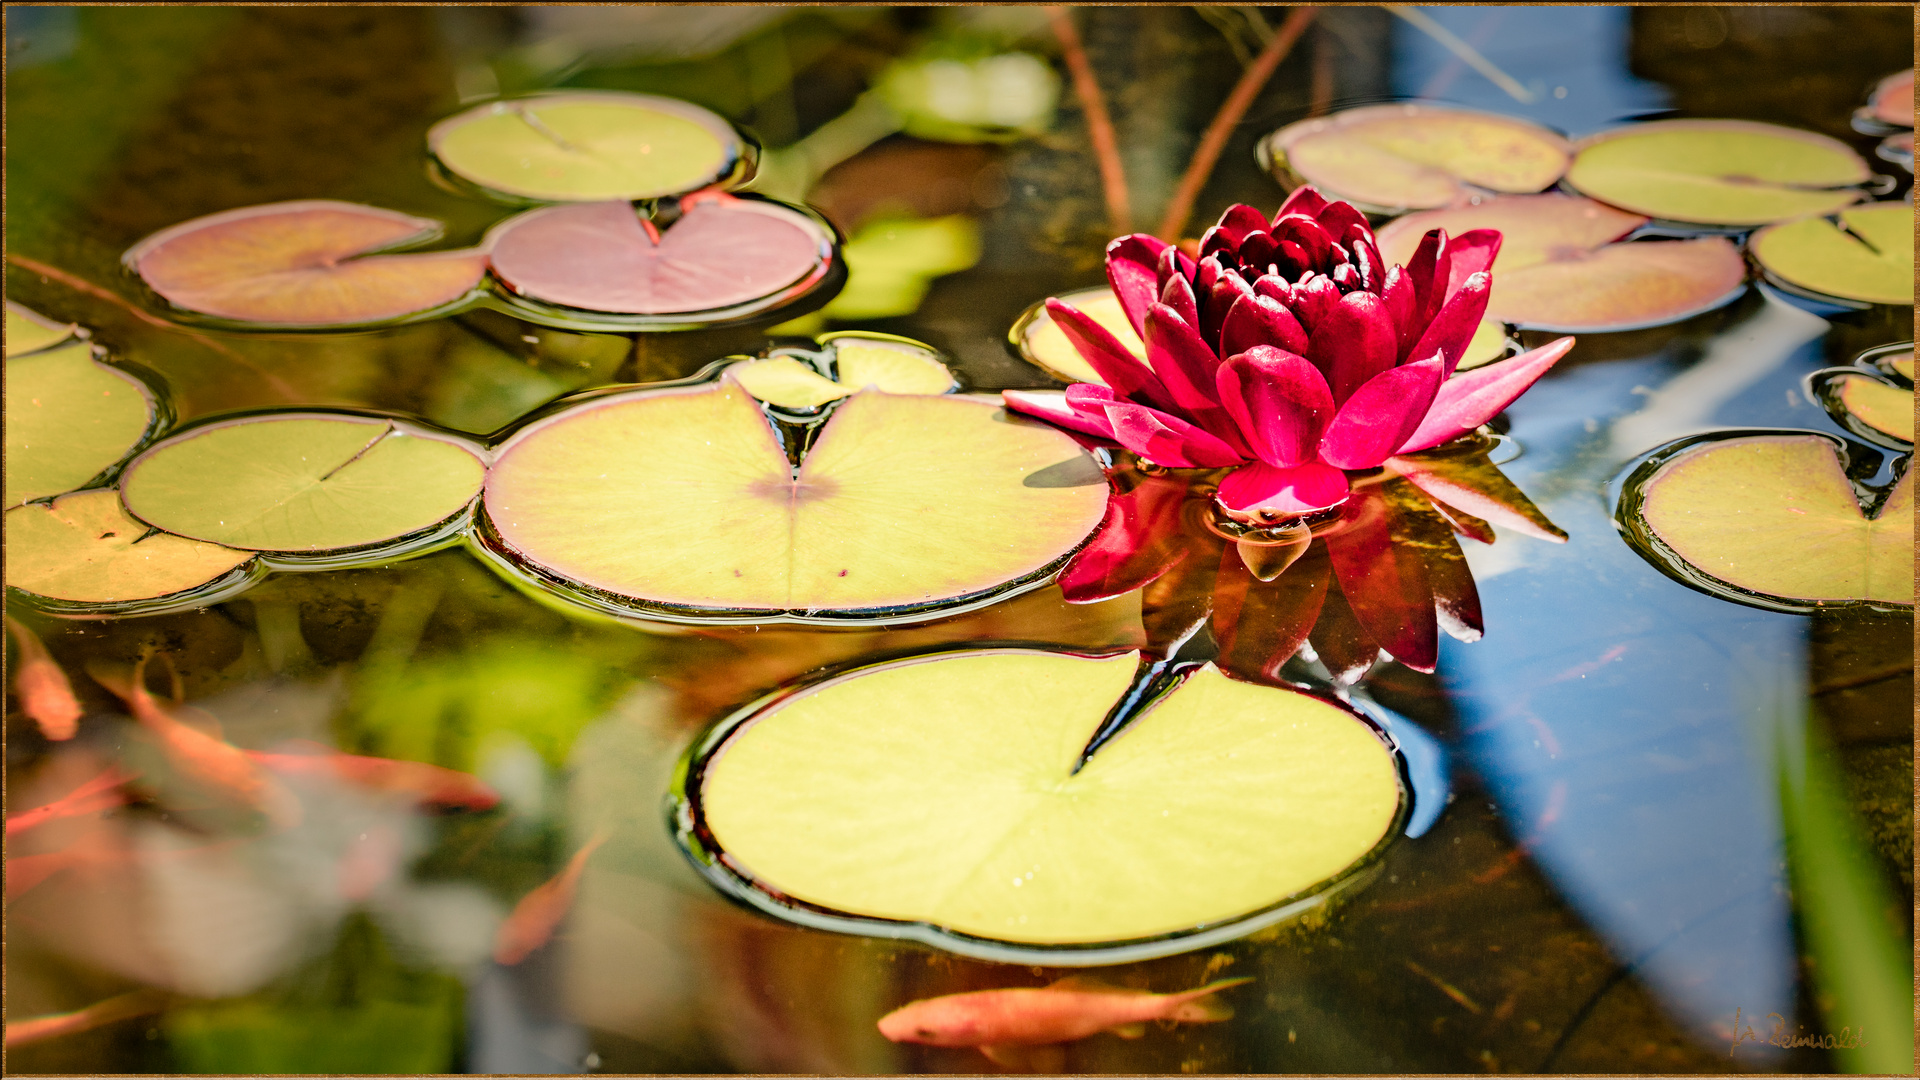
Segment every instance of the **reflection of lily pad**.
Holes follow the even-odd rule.
[[[1814,133],[1767,124],[1730,120],[1670,120],[1638,124],[1583,139],[1565,179],[1582,193],[1629,211],[1667,220],[1720,225],[1757,225],[1810,214],[1829,213],[1858,200],[1861,193],[1847,186],[1869,179],[1867,164],[1842,142]]]
[[[974,599],[1039,579],[1093,530],[1103,516],[1107,488],[1095,465],[1069,437],[1045,426],[1009,420],[994,401],[953,396],[897,396],[868,389],[842,401],[820,429],[798,470],[754,400],[730,379],[714,385],[637,391],[588,401],[524,429],[500,448],[486,486],[485,516],[506,555],[563,588],[611,594],[620,608],[636,606],[682,616],[745,619],[759,612],[805,619],[918,612]]]
[[[946,394],[956,387],[951,371],[931,350],[908,341],[856,334],[825,337],[826,352],[816,356],[776,355],[732,365],[727,372],[750,394],[762,401],[788,409],[809,410],[851,395],[870,386],[891,394]]]
[[[745,147],[736,132],[722,118],[700,107],[672,99],[640,94],[575,92],[483,105],[437,123],[428,133],[429,148],[449,171],[484,189],[526,199],[552,201],[638,200],[688,192],[727,179],[739,167]]]
[[[1910,306],[1913,301],[1913,207],[1901,202],[1851,208],[1840,213],[1841,226],[1818,216],[1772,226],[1755,233],[1750,242],[1754,256],[1764,269],[1789,285],[1819,295],[1861,302]]]
[[[177,534],[243,549],[286,553],[317,552],[379,544],[431,529],[463,510],[479,489],[486,469],[476,452],[455,441],[386,419],[331,414],[291,413],[216,422],[176,435],[148,450],[128,466],[122,485],[127,508],[142,520]]]
[[[5,522],[5,584],[47,599],[86,604],[122,604],[161,598],[203,587],[232,573],[253,558],[253,554],[158,532],[127,515],[115,490],[101,489],[64,495],[49,504],[24,506],[7,511]]]
[[[91,346],[80,341],[60,348],[10,358],[6,361],[5,430],[5,505],[76,490],[122,459],[150,433],[158,417],[156,402],[144,384],[133,376],[93,360]]]
[[[156,292],[176,306],[226,320],[276,326],[342,326],[378,322],[428,311],[460,300],[476,287],[485,273],[485,256],[475,250],[381,255],[373,253],[430,240],[441,231],[438,222],[368,206],[322,199],[254,206],[193,219],[149,236],[127,252],[124,259]]]
[[[818,278],[832,255],[832,239],[814,219],[777,203],[715,194],[683,202],[684,214],[662,233],[626,202],[605,202],[551,207],[515,216],[495,229],[490,244],[493,271],[508,288],[533,300],[596,312],[649,315],[708,312],[783,296]]]
[[[1862,509],[1828,438],[1808,434],[1784,432],[1693,440],[1653,459],[1629,480],[1625,512],[1676,558],[1688,579],[1740,600],[1756,597],[1767,605],[1806,611],[1819,604],[1857,601],[1905,604],[1913,603],[1913,508],[1911,472],[1904,475],[1871,515]]]
[[[772,913],[852,932],[916,937],[959,952],[1080,964],[1167,954],[1241,935],[1283,916],[1380,846],[1395,820],[1404,796],[1391,749],[1370,727],[1339,706],[1302,693],[1231,681],[1210,666],[1202,668],[1074,772],[1084,745],[1136,671],[1136,654],[1105,659],[1004,650],[902,661],[856,672],[770,703],[711,737],[690,765],[681,820],[716,882]]]
[[[1354,108],[1331,116],[1301,121],[1276,131],[1262,143],[1262,153],[1292,186],[1314,184],[1329,198],[1341,198],[1374,212],[1392,213],[1445,206],[1476,188],[1508,193],[1539,192],[1554,183],[1566,169],[1570,150],[1565,140],[1548,129],[1517,119],[1431,105],[1397,104]]]
[[[1502,246],[1493,267],[1493,286],[1487,316],[1532,329],[1577,333],[1634,329],[1677,321],[1722,304],[1740,293],[1746,269],[1738,249],[1724,238],[1613,243],[1648,220],[1590,200],[1550,195],[1493,198],[1476,205],[1413,214],[1396,220],[1378,233],[1382,256],[1388,263],[1410,263],[1422,236],[1436,226],[1455,236],[1472,229],[1489,228],[1502,232]]]
[[[59,324],[11,301],[6,301],[4,329],[5,355],[11,357],[40,350],[62,342],[73,336],[75,328],[72,324]]]

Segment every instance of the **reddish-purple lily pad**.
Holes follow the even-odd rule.
[[[1915,119],[1914,102],[1914,69],[1910,69],[1886,77],[1877,84],[1864,111],[1873,120],[1888,125],[1913,127]]]
[[[1473,229],[1498,229],[1503,244],[1495,261],[1487,317],[1533,329],[1567,332],[1610,332],[1672,323],[1724,304],[1742,292],[1746,268],[1737,247],[1724,237],[1615,243],[1649,219],[1587,199],[1545,194],[1492,198],[1479,204],[1412,214],[1392,222],[1377,234],[1383,258],[1392,264],[1409,262],[1426,231],[1441,227],[1454,236]]]
[[[253,206],[193,219],[151,235],[130,249],[123,258],[155,292],[176,306],[225,320],[283,327],[347,326],[381,322],[436,309],[460,300],[478,285],[486,270],[486,256],[473,250],[396,254],[377,253],[430,240],[441,232],[439,222],[379,208],[329,200],[309,200]]]
[[[832,256],[832,238],[813,219],[784,205],[708,192],[682,201],[683,215],[663,232],[641,217],[631,204],[617,201],[554,206],[519,215],[498,226],[490,238],[491,263],[496,276],[512,292],[531,299],[570,308],[617,314],[665,315],[717,311],[788,293],[822,275]]]

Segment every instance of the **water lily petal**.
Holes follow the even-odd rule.
[[[1230,517],[1246,521],[1274,522],[1338,506],[1348,499],[1350,491],[1345,474],[1340,470],[1318,462],[1280,469],[1261,460],[1243,466],[1223,477],[1215,499]]]
[[[1201,318],[1197,325],[1203,340],[1212,348],[1218,348],[1222,326],[1234,303],[1242,297],[1252,295],[1251,288],[1237,272],[1228,271],[1222,273],[1210,289]]]
[[[1257,278],[1253,286],[1256,295],[1272,298],[1291,310],[1295,300],[1294,286],[1288,281],[1279,276],[1269,273]]]
[[[1414,299],[1408,321],[1399,330],[1403,355],[1411,355],[1413,347],[1444,301],[1444,287],[1447,282],[1446,237],[1445,230],[1436,228],[1428,231],[1423,237],[1412,259],[1405,268],[1414,290]],[[1434,288],[1437,273],[1441,289]]]
[[[1102,411],[1097,418],[1073,407],[1063,395],[1051,392],[1004,390],[1002,394],[1003,402],[1009,411],[1039,419],[1064,429],[1093,436],[1108,442],[1117,442],[1111,423]]]
[[[1076,350],[1105,382],[1120,396],[1164,408],[1172,408],[1172,398],[1153,371],[1094,319],[1060,300],[1048,298],[1045,309]]]
[[[1380,373],[1393,367],[1398,354],[1396,333],[1384,302],[1379,297],[1367,292],[1350,292],[1329,306],[1321,317],[1308,323],[1310,342],[1306,355],[1326,376],[1336,403],[1342,405],[1366,383]]]
[[[1441,354],[1446,375],[1451,375],[1465,351],[1485,313],[1491,289],[1491,276],[1484,271],[1470,275],[1435,317],[1410,351],[1409,355],[1423,357]]]
[[[1291,467],[1314,461],[1321,439],[1336,413],[1333,398],[1320,371],[1304,357],[1263,344],[1230,357],[1218,370],[1217,384],[1223,406],[1243,433],[1245,442],[1256,457],[1276,467]]]
[[[1296,354],[1305,354],[1310,340],[1305,330],[1281,302],[1264,295],[1256,294],[1239,298],[1229,311],[1221,329],[1219,351],[1224,355],[1231,356],[1259,345],[1271,345]]]
[[[1325,537],[1335,576],[1353,614],[1365,632],[1398,661],[1416,670],[1432,673],[1437,662],[1438,632],[1434,598],[1419,544],[1396,543],[1395,510],[1376,485],[1355,492],[1342,514],[1345,527]]]
[[[1321,441],[1320,460],[1343,469],[1365,469],[1380,465],[1420,427],[1444,381],[1441,362],[1437,357],[1392,368],[1373,377],[1344,403]]]
[[[1293,190],[1274,216],[1275,223],[1281,218],[1290,214],[1298,214],[1310,217],[1316,216],[1330,204],[1311,184]]]
[[[1172,397],[1176,412],[1231,442],[1237,440],[1237,432],[1218,404],[1215,373],[1221,359],[1192,326],[1181,320],[1175,311],[1165,305],[1156,304],[1149,310],[1145,341],[1149,361]]]
[[[1315,273],[1302,278],[1294,287],[1295,299],[1291,309],[1304,328],[1311,334],[1327,312],[1339,302],[1341,294],[1331,279],[1322,274]]]
[[[1471,230],[1449,239],[1447,244],[1450,266],[1446,296],[1449,303],[1472,274],[1483,272],[1489,273],[1501,247],[1503,236],[1498,229],[1485,228]]]
[[[1246,460],[1246,456],[1207,431],[1178,417],[1128,402],[1116,402],[1106,407],[1116,441],[1153,463],[1173,468],[1212,468],[1238,464]]]
[[[1199,326],[1200,318],[1196,299],[1192,289],[1184,277],[1177,275],[1169,276],[1161,292],[1160,303],[1172,308],[1181,319],[1190,325]]]
[[[1162,250],[1156,265],[1157,282],[1163,292],[1170,280],[1176,276],[1188,280],[1190,284],[1195,272],[1195,262],[1176,246],[1169,245]]]
[[[1442,514],[1464,513],[1549,542],[1564,543],[1569,538],[1550,519],[1482,453],[1468,458],[1454,455],[1418,455],[1393,457],[1385,464],[1437,503]],[[1492,543],[1491,534],[1475,538]]]
[[[1265,215],[1253,207],[1245,204],[1234,204],[1227,209],[1215,227],[1228,235],[1236,246],[1251,234],[1265,231],[1269,225]]]
[[[1350,231],[1357,228],[1363,235],[1372,236],[1371,229],[1363,213],[1350,203],[1343,201],[1337,201],[1328,204],[1315,214],[1316,219],[1328,236],[1344,243]]]
[[[1187,557],[1190,548],[1182,542],[1181,510],[1187,495],[1187,482],[1180,477],[1149,477],[1131,491],[1110,496],[1105,520],[1093,539],[1072,559],[1057,581],[1067,602],[1088,603],[1123,595],[1150,583]]]
[[[1125,313],[1137,332],[1142,333],[1147,308],[1158,299],[1161,289],[1157,268],[1160,254],[1169,245],[1147,234],[1132,234],[1114,240],[1106,247],[1105,262],[1108,280]]]
[[[1420,425],[1394,452],[1404,454],[1432,448],[1488,421],[1522,394],[1574,345],[1576,338],[1564,337],[1519,356],[1474,370],[1445,382]]]
[[[1324,269],[1331,256],[1334,245],[1333,239],[1317,221],[1302,215],[1288,215],[1276,219],[1269,234],[1284,247],[1289,243],[1297,246],[1302,253],[1304,269]]]
[[[1410,276],[1402,266],[1394,265],[1387,269],[1380,294],[1395,327],[1398,361],[1404,361],[1411,352],[1411,348],[1419,335],[1411,330],[1411,320],[1415,302],[1415,293]]]

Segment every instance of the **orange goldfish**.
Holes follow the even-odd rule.
[[[163,752],[174,767],[206,789],[266,815],[274,824],[285,829],[300,822],[300,806],[286,789],[266,774],[241,749],[178,719],[154,700],[144,683],[145,656],[135,666],[130,677],[88,668],[93,678],[124,701],[135,719],[158,737]]]
[[[424,763],[347,754],[322,745],[301,740],[290,744],[294,752],[247,752],[252,761],[282,775],[331,777],[376,792],[410,795],[419,804],[449,809],[486,810],[498,804],[499,796],[489,786],[472,775]]]
[[[156,990],[139,990],[104,1000],[72,1012],[8,1021],[5,1026],[4,1045],[9,1048],[24,1044],[91,1029],[133,1017],[159,1011],[167,1006],[169,996]]]
[[[955,994],[912,1002],[878,1020],[879,1032],[892,1041],[952,1047],[973,1046],[998,1063],[1016,1068],[1032,1061],[1024,1048],[1079,1040],[1106,1030],[1130,1039],[1144,1035],[1146,1021],[1213,1022],[1231,1018],[1232,1008],[1210,997],[1218,991],[1252,981],[1246,977],[1217,981],[1183,993],[1165,994],[1114,987],[1088,977],[1074,975],[1042,988],[1015,988]]]
[[[8,615],[4,621],[13,634],[19,650],[14,686],[24,713],[35,721],[46,738],[57,741],[73,738],[83,711],[66,676],[38,638],[28,627]]]
[[[5,824],[5,834],[9,836],[51,820],[100,812],[123,806],[127,798],[118,788],[134,778],[115,767],[109,768],[55,801],[9,816]]]
[[[603,830],[597,832],[572,858],[560,874],[536,887],[521,899],[497,932],[493,956],[496,962],[509,966],[519,963],[549,940],[571,907],[577,887],[589,857],[608,838]]]

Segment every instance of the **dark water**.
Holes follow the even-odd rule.
[[[91,775],[131,725],[82,669],[162,647],[183,675],[186,695],[243,747],[295,738],[475,771],[505,797],[488,813],[409,814],[346,789],[315,791],[303,826],[265,836],[143,813],[110,818],[136,860],[50,879],[7,906],[8,1018],[63,1012],[147,986],[177,994],[163,1011],[11,1051],[13,1072],[326,1071],[994,1071],[977,1051],[891,1045],[873,1030],[876,1017],[918,996],[1049,981],[1065,972],[973,962],[910,946],[787,928],[726,905],[688,868],[662,826],[659,801],[676,755],[706,723],[807,672],[943,643],[1015,639],[1100,649],[1141,639],[1139,595],[1081,607],[1046,589],[964,616],[888,632],[754,628],[651,634],[543,607],[457,549],[381,568],[276,575],[240,599],[184,614],[97,622],[33,620],[89,707],[81,738],[56,748],[10,712],[7,733],[10,805],[31,806]],[[1391,846],[1378,879],[1330,913],[1213,949],[1097,972],[1110,981],[1168,991],[1244,974],[1234,1021],[1070,1044],[1065,1069],[1109,1072],[1828,1071],[1828,1054],[1730,1044],[1735,1010],[1812,1031],[1848,1023],[1809,969],[1805,920],[1786,879],[1774,746],[1800,715],[1832,745],[1847,801],[1912,934],[1912,618],[1855,611],[1793,616],[1733,604],[1680,585],[1629,550],[1611,520],[1618,477],[1635,457],[1671,439],[1726,425],[1836,430],[1801,384],[1808,373],[1913,334],[1910,311],[1810,312],[1752,291],[1732,305],[1673,327],[1589,338],[1507,414],[1520,455],[1502,468],[1571,539],[1465,544],[1487,618],[1484,640],[1444,644],[1435,676],[1383,663],[1361,685],[1451,777],[1452,800],[1422,834]],[[96,342],[163,375],[182,421],[237,408],[316,403],[402,410],[460,431],[487,434],[561,393],[685,375],[720,356],[765,346],[764,328],[639,336],[562,333],[483,312],[372,334],[190,334],[136,316],[118,255],[146,233],[202,213],[287,198],[346,198],[446,220],[450,244],[471,242],[508,211],[435,188],[424,171],[424,129],[478,95],[560,85],[666,92],[708,105],[780,146],[845,110],[887,60],[952,27],[930,9],[563,11],[413,9],[9,9],[7,248],[69,277],[8,268],[7,297],[93,329]],[[1253,140],[1311,108],[1423,94],[1537,119],[1578,135],[1657,110],[1785,122],[1873,148],[1846,120],[1874,79],[1912,63],[1907,9],[1425,9],[1529,90],[1521,103],[1383,10],[1328,10],[1249,111],[1195,211],[1205,221],[1235,200],[1273,206],[1282,194],[1252,163]],[[911,315],[852,323],[933,343],[980,389],[1048,384],[1000,344],[1015,315],[1039,296],[1097,282],[1107,225],[1083,122],[1069,103],[1049,135],[999,148],[889,141],[825,179],[812,199],[848,233],[887,206],[978,221],[980,262],[938,280]],[[1246,22],[1159,8],[1082,12],[1083,35],[1111,93],[1140,227],[1150,227],[1251,39]],[[560,936],[512,968],[489,960],[496,922],[602,824],[612,825]]]

